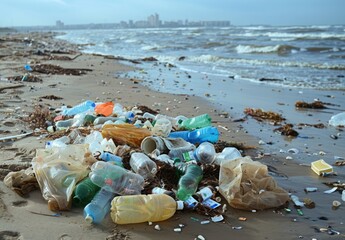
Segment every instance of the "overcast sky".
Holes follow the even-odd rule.
[[[137,20],[146,20],[147,16],[158,12],[162,21],[169,20],[230,20],[233,25],[265,24],[276,25],[322,25],[345,24],[345,0],[0,0],[0,26],[54,25],[57,20],[61,20],[66,24],[89,23],[115,23],[120,21]]]

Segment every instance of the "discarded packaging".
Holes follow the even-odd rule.
[[[288,193],[277,185],[276,181],[270,176],[269,177],[267,166],[261,163],[254,161],[249,157],[245,157],[241,158],[238,158],[234,160],[222,160],[219,177],[219,191],[232,207],[240,209],[249,210],[255,209],[259,210],[282,206],[289,198]],[[260,190],[266,190],[263,192]]]
[[[37,149],[36,156],[32,161],[32,165],[43,196],[48,202],[48,208],[53,211],[64,210],[68,210],[71,205],[72,194],[76,185],[76,183],[85,178],[89,172],[88,166],[84,161],[84,157],[88,150],[88,145],[84,144],[75,144],[73,145],[67,145],[63,148],[54,147],[46,149]]]
[[[321,175],[323,173],[332,173],[333,171],[333,167],[327,163],[322,159],[315,161],[311,163],[311,168],[317,175]]]

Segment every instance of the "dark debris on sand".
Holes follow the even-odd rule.
[[[92,71],[92,69],[80,69],[64,68],[56,65],[48,64],[39,64],[32,66],[33,73],[34,72],[36,72],[46,74],[68,75],[81,75],[86,74],[87,71]]]

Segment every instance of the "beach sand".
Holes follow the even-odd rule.
[[[256,125],[251,121],[238,123],[222,115],[221,105],[217,108],[217,102],[210,103],[201,98],[185,94],[170,94],[150,90],[135,79],[119,78],[119,73],[133,70],[133,68],[121,64],[115,59],[107,57],[76,52],[67,54],[52,54],[56,56],[68,56],[74,60],[51,60],[33,53],[39,49],[62,50],[77,49],[66,42],[52,40],[53,34],[34,34],[18,34],[11,37],[0,36],[0,76],[0,137],[6,137],[31,131],[20,118],[33,111],[35,105],[49,106],[55,109],[64,105],[75,105],[85,100],[93,100],[99,102],[111,101],[118,102],[125,106],[144,105],[170,116],[184,115],[188,117],[209,113],[212,118],[213,125],[218,127],[221,133],[220,140],[231,142],[242,143],[246,146],[253,146],[256,148],[244,152],[253,159],[276,168],[279,174],[275,174],[274,178],[282,188],[298,196],[302,200],[309,197],[317,206],[312,209],[303,208],[304,215],[300,216],[290,202],[291,213],[269,210],[252,212],[234,209],[228,206],[224,215],[225,221],[218,223],[200,224],[209,217],[192,212],[177,212],[171,219],[150,225],[146,223],[139,224],[117,225],[112,222],[109,216],[99,225],[89,226],[83,219],[82,209],[74,208],[58,215],[48,210],[47,204],[39,190],[31,192],[28,197],[23,198],[0,182],[0,239],[151,239],[193,239],[200,235],[207,239],[345,239],[345,227],[344,204],[339,193],[326,194],[322,192],[331,189],[322,182],[340,181],[344,182],[344,167],[334,167],[338,175],[327,178],[321,178],[311,171],[310,166],[301,165],[293,159],[287,160],[285,154],[269,154],[257,159],[261,152],[279,152],[279,146],[258,145],[259,138],[249,134],[247,129],[253,129]],[[46,139],[35,136],[28,136],[17,140],[0,142],[0,152],[1,178],[7,174],[9,166],[28,165],[35,155],[35,149],[44,148]],[[25,74],[24,66],[28,61],[32,65],[36,63],[57,65],[67,68],[90,69],[86,74],[77,76],[48,74],[37,74],[43,82],[8,81],[4,78]],[[273,106],[282,100],[287,93],[284,89],[278,94],[271,94],[269,100],[262,99],[258,104],[265,101],[266,106]],[[334,235],[316,231],[329,226],[342,234]],[[272,142],[281,141],[282,136],[263,131],[264,136],[271,136]],[[332,202],[335,200],[341,201],[343,205],[336,210],[332,210]],[[305,187],[318,187],[318,192],[304,193]],[[61,97],[60,101],[41,98],[50,95]],[[182,232],[173,232],[180,223],[184,225]],[[331,139],[318,139],[319,144],[327,144]],[[253,97],[262,88],[255,88],[250,91]],[[24,41],[24,37],[36,40],[30,44],[29,40]],[[156,224],[160,225],[161,231],[153,229]],[[240,221],[238,217],[245,217],[247,221]],[[36,43],[45,41],[45,47]],[[316,161],[323,156],[314,156]],[[238,86],[238,82],[234,81],[234,87]],[[239,108],[234,101],[234,107]]]

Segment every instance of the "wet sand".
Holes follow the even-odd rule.
[[[79,53],[53,54],[55,56],[69,56],[74,60],[44,60],[45,56],[37,55],[32,53],[43,47],[34,43],[23,41],[24,37],[46,42],[45,49],[73,49],[68,43],[53,41],[50,36],[46,37],[37,34],[27,35],[16,35],[12,41],[1,35],[0,48],[0,73],[1,77],[0,86],[0,133],[1,137],[16,135],[30,130],[25,122],[20,121],[21,117],[33,111],[33,106],[38,104],[55,108],[59,107],[63,104],[75,105],[85,100],[93,100],[98,102],[111,101],[118,102],[126,106],[144,105],[170,116],[184,115],[190,117],[206,113],[211,115],[214,126],[218,127],[223,141],[240,143],[257,148],[244,153],[259,161],[276,168],[279,174],[274,174],[279,186],[303,199],[311,198],[317,206],[312,209],[303,208],[304,215],[300,217],[290,202],[291,213],[268,210],[253,212],[234,209],[228,206],[225,216],[226,221],[219,223],[211,223],[203,225],[199,222],[210,218],[196,213],[178,212],[171,219],[158,223],[162,230],[158,231],[146,223],[127,225],[114,225],[109,216],[101,225],[89,226],[84,221],[81,209],[74,208],[57,216],[47,208],[47,204],[38,189],[24,199],[0,182],[0,239],[106,239],[162,239],[193,239],[200,235],[208,239],[343,239],[345,231],[344,203],[336,210],[332,210],[332,202],[336,200],[341,201],[341,195],[337,192],[330,194],[322,193],[331,188],[321,183],[332,181],[344,181],[344,167],[334,167],[338,175],[327,178],[321,178],[311,171],[310,166],[301,165],[294,155],[291,159],[286,159],[287,153],[279,153],[280,148],[274,145],[259,145],[257,135],[250,132],[258,124],[251,119],[241,123],[233,123],[234,116],[227,118],[222,115],[222,109],[200,97],[190,96],[185,93],[170,94],[153,91],[136,80],[118,77],[120,72],[133,70],[132,68],[121,64],[116,60],[106,57]],[[33,135],[19,140],[0,142],[0,161],[2,173],[7,173],[5,164],[12,165],[29,164],[35,155],[35,149],[44,147],[46,140]],[[47,63],[69,68],[92,69],[84,75],[80,76],[37,74],[43,82],[7,81],[7,77],[25,74],[23,66],[29,62],[33,65],[35,63]],[[290,93],[284,90],[275,96],[279,99],[261,100],[256,107],[260,107],[263,103],[273,107]],[[282,136],[272,134],[266,123],[261,123],[263,136],[271,136],[273,142],[281,141]],[[330,235],[325,232],[318,232],[314,229],[327,228],[329,225],[342,235]],[[245,87],[248,94],[261,96],[257,91],[270,91],[265,88]],[[304,193],[304,187],[318,187],[318,192]],[[63,97],[59,100],[51,100],[40,97],[51,95]],[[186,225],[179,234],[172,230],[180,224]],[[319,138],[320,144],[326,145],[331,140]],[[258,158],[262,152],[274,153]],[[234,108],[239,110],[241,106],[234,101]],[[234,86],[241,87],[241,83],[234,81]],[[247,221],[240,221],[238,217],[246,217]],[[323,157],[319,155],[315,155],[315,160]],[[337,143],[343,140],[340,136]],[[297,147],[303,149],[305,145]],[[327,147],[326,151],[333,151]]]

